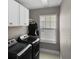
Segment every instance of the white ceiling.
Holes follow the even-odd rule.
[[[49,7],[58,6],[61,4],[62,0],[48,0],[48,1],[47,5],[44,5],[41,0],[16,0],[25,6],[26,7],[30,9],[34,9],[41,8]]]

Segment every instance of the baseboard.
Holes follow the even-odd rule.
[[[59,51],[53,50],[46,49],[42,48],[40,48],[40,52],[44,52],[54,54],[56,55],[60,55]]]

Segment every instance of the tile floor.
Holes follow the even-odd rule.
[[[60,59],[58,55],[50,54],[51,53],[40,52],[40,58],[38,59]]]

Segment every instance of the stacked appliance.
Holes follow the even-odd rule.
[[[8,41],[8,59],[32,59],[32,45],[27,43],[20,43],[15,40],[16,39],[12,39]]]
[[[23,43],[27,43],[32,45],[32,59],[39,59],[39,45],[40,41],[38,37],[31,36],[24,35],[20,36],[17,40],[18,42]]]

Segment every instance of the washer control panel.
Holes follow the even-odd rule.
[[[8,47],[9,47],[17,43],[16,39],[10,39],[8,42]]]

